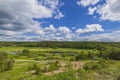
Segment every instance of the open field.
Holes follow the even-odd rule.
[[[104,52],[101,52],[104,50],[95,49],[87,48],[89,49],[77,48],[63,48],[59,47],[55,48],[51,47],[34,47],[16,46],[2,46],[0,49],[1,54],[4,52],[7,53],[7,58],[14,60],[14,63],[12,69],[5,71],[0,72],[0,80],[120,80],[119,78],[120,76],[120,61],[118,56],[117,58],[115,54],[113,57],[114,58],[112,58],[105,54],[110,51]],[[118,46],[117,44],[115,51],[116,49],[116,54],[118,49],[119,52],[119,50]],[[2,59],[2,54],[0,56]],[[110,49],[110,46],[106,46],[109,47]],[[117,55],[119,56],[118,53]],[[102,54],[104,53],[104,55]],[[114,57],[115,55],[115,59]],[[86,44],[87,46],[87,43]],[[112,45],[111,46],[112,48]]]
[[[89,49],[88,50],[85,50],[85,49],[72,49],[72,48],[41,48],[41,47],[39,48],[39,47],[2,47],[2,48],[0,48],[0,51],[6,51],[6,52],[22,51],[23,49],[29,49],[30,51],[39,51],[39,52],[62,52],[65,53],[65,52],[74,52],[77,53],[77,52],[81,52],[81,51],[93,51],[93,50]],[[94,50],[95,51],[95,50]],[[97,51],[97,50],[96,51]]]

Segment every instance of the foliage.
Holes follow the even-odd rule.
[[[85,53],[81,53],[76,55],[76,60],[78,60],[87,59],[87,55]]]
[[[1,58],[1,56],[2,52],[1,52],[0,57],[0,70],[4,68],[5,69],[3,70],[7,72],[2,72],[0,74],[0,79],[3,80],[111,80],[109,79],[114,80],[119,79],[120,69],[120,43],[118,42],[114,43],[116,42],[52,42],[49,41],[45,42],[0,42],[0,46],[2,46],[0,49],[0,51],[5,51],[9,53],[10,52],[18,52],[20,53],[12,54],[5,54],[5,52]],[[15,60],[14,67],[13,65],[13,61],[9,58],[14,58]],[[93,58],[97,58],[97,60],[93,60]],[[74,62],[78,62],[78,64],[74,64]],[[6,65],[6,67],[1,66],[2,65]],[[76,60],[82,60],[80,61],[74,61]]]
[[[108,56],[110,60],[111,59],[116,60],[120,60],[120,49],[118,48],[112,48],[112,49]]]
[[[86,71],[84,69],[80,69],[76,72],[78,72],[80,77],[82,77],[86,75]]]
[[[101,60],[97,62],[89,62],[87,63],[82,67],[86,70],[99,70],[103,68],[108,67],[109,63],[106,62],[108,61]]]
[[[67,42],[62,41],[64,42],[60,41],[62,42],[58,41],[45,41],[43,42],[0,42],[0,45],[4,47],[5,46],[14,46],[29,47],[44,47],[57,48],[55,47],[60,48],[68,48],[83,49],[94,49],[101,50],[106,49],[111,46],[112,47],[120,47],[120,43],[118,42],[72,42],[68,41],[70,42],[65,41]]]
[[[116,79],[119,80],[120,80],[120,76]]]
[[[51,62],[47,63],[50,64],[48,66],[46,65],[43,71],[46,72],[48,72],[59,69],[60,65],[58,61],[54,61],[56,62]]]
[[[7,53],[1,52],[0,53],[0,72],[11,70],[13,68],[13,64],[15,62],[11,59],[9,59]]]
[[[29,49],[23,49],[22,54],[23,55],[28,55],[30,53]]]
[[[40,75],[41,71],[40,67],[39,67],[35,64],[34,64],[28,68],[27,71],[31,71],[34,70],[35,71],[34,74],[38,75],[39,73]]]
[[[105,49],[101,51],[100,52],[100,57],[104,58],[105,59],[120,60],[120,48],[111,48],[109,49]]]
[[[88,63],[86,64],[85,64],[83,68],[86,70],[94,70],[101,69],[103,67],[99,64],[93,63]]]

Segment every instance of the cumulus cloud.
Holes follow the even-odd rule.
[[[60,13],[53,18],[58,19],[59,19],[65,16],[60,12],[58,12]]]
[[[61,4],[59,0],[0,0],[0,41],[33,41],[52,40],[77,40],[86,39],[90,40],[90,38],[92,38],[96,40],[102,40],[107,38],[101,36],[106,36],[109,40],[113,41],[114,40],[111,36],[117,35],[116,36],[115,38],[119,37],[120,31],[116,31],[111,33],[111,34],[106,33],[106,34],[97,35],[97,34],[92,35],[88,37],[82,37],[78,35],[91,32],[104,31],[104,30],[100,24],[92,24],[86,25],[84,29],[78,28],[80,29],[73,28],[74,30],[69,29],[67,26],[55,26],[52,24],[46,27],[41,27],[42,22],[41,21],[39,22],[33,20],[33,18],[40,18],[38,19],[51,18],[59,19],[63,17],[65,17],[64,16],[60,10]],[[100,15],[100,19],[103,20],[120,21],[120,11],[119,7],[120,7],[118,0],[107,0],[105,4],[97,6],[95,5],[101,0],[80,0],[76,3],[79,5],[81,5],[85,7],[90,5],[93,6],[89,8],[89,14],[92,15],[95,13],[97,13]],[[98,36],[102,37],[100,38],[98,38]],[[117,39],[120,40],[119,38]],[[75,33],[74,31],[75,29]],[[32,36],[33,35],[35,36]]]
[[[87,26],[83,29],[80,28],[76,30],[76,33],[80,34],[93,32],[104,31],[104,28],[103,30],[102,25],[98,24],[87,24],[89,25],[85,25]]]
[[[54,12],[52,13],[57,14],[53,17],[56,19],[59,19],[63,17],[65,16],[61,13],[63,12],[60,12],[59,7],[60,7],[64,4],[62,3],[59,3],[59,1],[60,0],[40,0],[42,4],[48,8],[52,9]],[[58,2],[59,4],[58,6]],[[57,11],[54,11],[55,10]]]
[[[78,3],[77,4],[85,7],[91,5],[95,5],[96,4],[101,0],[80,0],[76,2]]]
[[[8,35],[9,34],[16,34],[11,32],[12,31],[9,32],[8,30],[6,33],[8,34],[6,35],[1,35],[0,40],[1,41],[37,41],[50,40],[54,40],[52,41],[58,40],[56,41],[65,40],[72,40],[72,37],[75,37],[72,35],[74,35],[70,29],[68,27],[64,26],[60,26],[57,28],[55,28],[53,24],[51,24],[47,27],[43,28],[41,28],[41,32],[42,31],[40,36],[39,34],[37,35],[32,36],[23,34],[12,35]],[[2,31],[4,32],[6,31]],[[1,31],[0,33],[2,33]]]
[[[119,0],[105,0],[105,3],[97,5],[94,7],[93,8],[89,7],[88,10],[88,14],[92,15],[96,13],[100,15],[100,20],[105,20],[116,21],[120,21],[120,5]],[[86,6],[88,6],[87,4]]]
[[[97,8],[95,6],[94,8],[90,7],[88,9],[88,13],[89,15],[93,15],[95,12]]]
[[[119,33],[120,35],[120,30],[116,30],[118,31],[113,31],[108,33],[96,34],[92,34],[91,36],[87,36],[81,37],[81,40],[86,41],[101,41],[110,42],[108,41],[113,42],[120,42],[120,37]]]
[[[84,36],[81,37],[80,35],[80,37],[74,34],[73,36],[72,34],[72,37],[73,39],[70,38],[70,39],[65,38],[61,36],[62,37],[58,37],[57,35],[57,37],[54,35],[55,36],[51,35],[51,37],[45,36],[45,35],[31,36],[22,35],[16,36],[11,36],[5,37],[7,36],[2,36],[0,37],[0,41],[35,41],[50,40],[51,39],[53,41],[57,41],[55,40],[59,41],[63,40],[61,41],[65,40],[70,41],[68,40],[72,41],[72,40],[76,41],[74,40],[79,41],[101,41],[105,42],[103,41],[107,42],[111,41],[109,42],[120,42],[120,35],[117,34],[120,34],[120,30],[115,30],[117,31],[108,32],[100,34],[94,34],[87,36],[82,37]]]
[[[70,33],[70,29],[65,26],[63,27],[59,27],[58,30],[59,31],[63,33],[67,33],[65,34]]]
[[[60,41],[64,41],[62,40],[68,41],[77,40],[81,40],[81,36],[80,38],[79,33],[80,35],[82,34],[91,32],[104,31],[104,28],[103,30],[102,25],[98,24],[93,24],[85,25],[87,26],[83,29],[78,29],[77,28],[76,33],[69,29],[68,27],[64,26],[60,26],[56,27],[52,24],[51,23],[48,27],[42,28],[41,29],[41,34],[43,35],[38,35],[40,34],[33,36],[21,34],[15,35],[14,36],[12,35],[4,36],[3,34],[0,39],[1,41],[5,40],[6,42],[6,40],[11,41],[38,41],[49,40],[56,41],[54,40]],[[9,33],[11,34],[11,32],[7,32],[5,33]],[[12,34],[14,34],[13,32]]]
[[[98,9],[97,8],[97,12],[100,16],[100,19],[103,20],[117,21],[120,21],[120,5],[119,0],[106,0],[106,3],[97,7]]]
[[[53,24],[52,24],[50,25],[49,26],[49,27],[44,28],[45,33],[46,32],[50,32],[48,31],[52,32],[56,32],[57,31]]]
[[[59,0],[38,0],[40,1],[36,0],[0,0],[0,35],[9,35],[20,34],[18,33],[23,34],[29,32],[33,32],[37,34],[43,34],[43,31],[42,31],[40,26],[41,22],[34,21],[33,18],[41,18],[39,19],[47,18],[51,18],[57,16],[60,18],[62,17],[58,15],[64,15],[60,12],[59,7]],[[5,33],[6,32],[8,33]]]
[[[59,19],[65,16],[63,15],[58,9],[57,14],[54,18],[57,19]]]

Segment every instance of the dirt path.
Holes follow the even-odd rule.
[[[31,60],[25,60],[21,59],[19,60],[15,60],[15,62],[49,62],[49,60],[43,61]]]

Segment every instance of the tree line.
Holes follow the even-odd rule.
[[[84,49],[99,49],[97,50],[105,49],[109,47],[116,47],[120,48],[120,42],[79,42],[65,41],[44,41],[40,42],[0,42],[0,46],[2,47],[3,46],[14,46],[29,47],[43,47],[58,48],[69,48]]]

